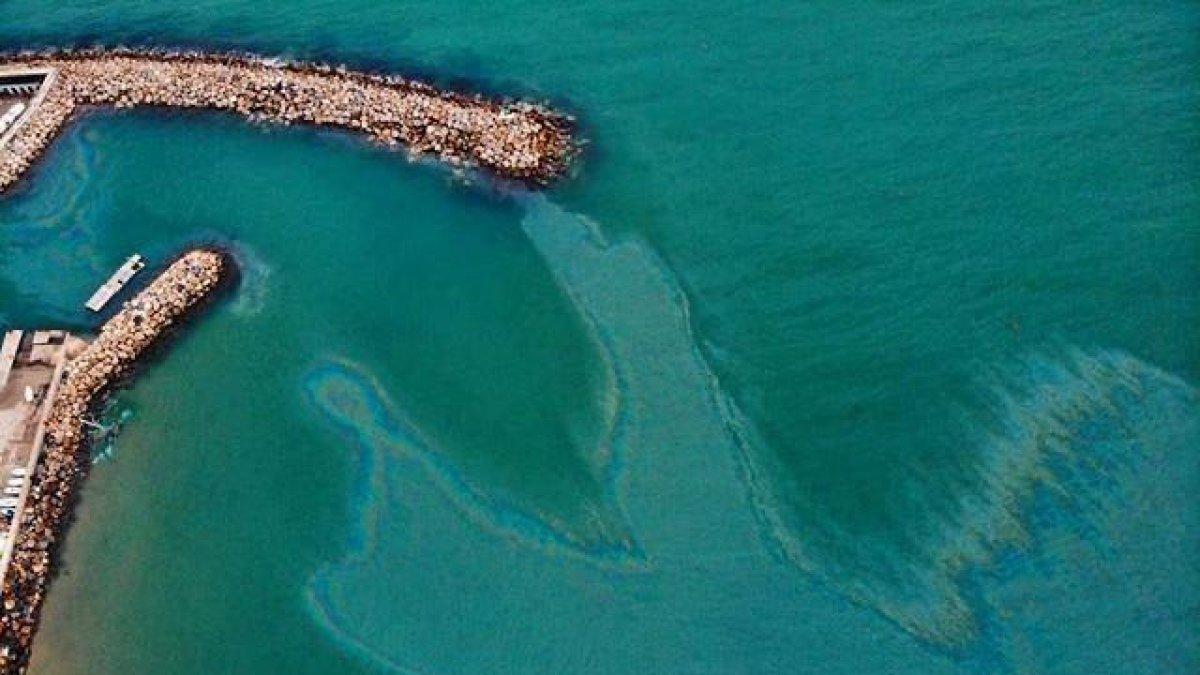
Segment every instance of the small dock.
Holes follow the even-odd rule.
[[[122,290],[145,265],[143,258],[136,254],[128,258],[125,262],[91,297],[85,304],[86,308],[94,312],[100,312],[114,296]]]

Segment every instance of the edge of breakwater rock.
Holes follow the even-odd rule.
[[[211,247],[193,249],[175,258],[150,284],[104,324],[94,342],[68,364],[44,421],[44,446],[30,478],[27,504],[15,525],[13,559],[4,578],[0,611],[0,675],[23,673],[28,664],[46,592],[59,567],[62,537],[72,521],[80,487],[90,467],[90,439],[84,429],[85,421],[110,392],[128,382],[131,376],[222,294],[235,286],[238,277],[236,260],[225,249]]]

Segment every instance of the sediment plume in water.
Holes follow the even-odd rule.
[[[56,551],[73,506],[76,492],[88,469],[88,440],[84,420],[106,392],[124,378],[162,337],[206,302],[233,273],[231,259],[221,251],[200,248],[184,254],[103,326],[96,340],[68,364],[46,417],[42,452],[33,471],[26,506],[14,528],[15,544],[11,563],[3,581],[3,608],[0,614],[0,675],[22,673],[27,665],[49,579],[52,575]]]
[[[453,165],[481,168],[499,177],[536,186],[547,185],[564,174],[577,150],[569,117],[527,102],[502,102],[440,90],[429,85],[398,77],[367,74],[322,64],[280,62],[247,55],[131,50],[54,51],[0,57],[0,69],[10,67],[45,70],[52,73],[43,97],[0,152],[0,193],[17,183],[79,110],[94,106],[125,108],[143,106],[221,110],[279,124],[306,124],[354,131],[388,146],[405,146],[415,155],[430,155]]]

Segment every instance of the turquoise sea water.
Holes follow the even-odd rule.
[[[503,193],[335,133],[263,128],[224,116],[151,112],[94,114],[63,137],[21,192],[0,200],[0,325],[95,327],[80,306],[97,282],[134,250],[160,261],[189,242],[226,242],[245,266],[244,283],[117,398],[109,415],[131,417],[86,484],[36,647],[33,673],[1188,673],[1200,670],[1200,516],[1193,499],[1200,482],[1200,10],[1193,2],[849,3],[538,3],[166,2],[46,3],[3,2],[0,47],[83,44],[203,45],[347,62],[426,76],[443,83],[550,100],[576,114],[590,143],[576,174],[546,195]]]

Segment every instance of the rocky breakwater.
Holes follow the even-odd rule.
[[[42,451],[31,477],[30,490],[16,530],[12,561],[3,580],[3,602],[0,617],[0,674],[22,673],[26,666],[59,542],[74,502],[76,492],[90,462],[87,434],[83,421],[105,392],[127,375],[149,348],[181,320],[201,306],[230,274],[232,262],[220,251],[197,249],[183,255],[105,325],[94,342],[68,365],[47,415]]]
[[[419,82],[398,77],[367,74],[321,64],[281,62],[243,55],[217,55],[187,52],[148,52],[128,50],[90,50],[0,56],[0,65],[55,69],[58,77],[28,121],[0,152],[0,193],[19,180],[78,110],[91,106],[131,107],[150,106],[222,110],[281,124],[301,123],[339,128],[361,133],[385,145],[406,145],[414,154],[434,156],[455,165],[480,167],[503,178],[544,186],[563,174],[579,146],[571,136],[571,119],[534,104],[502,102],[440,90]]]

